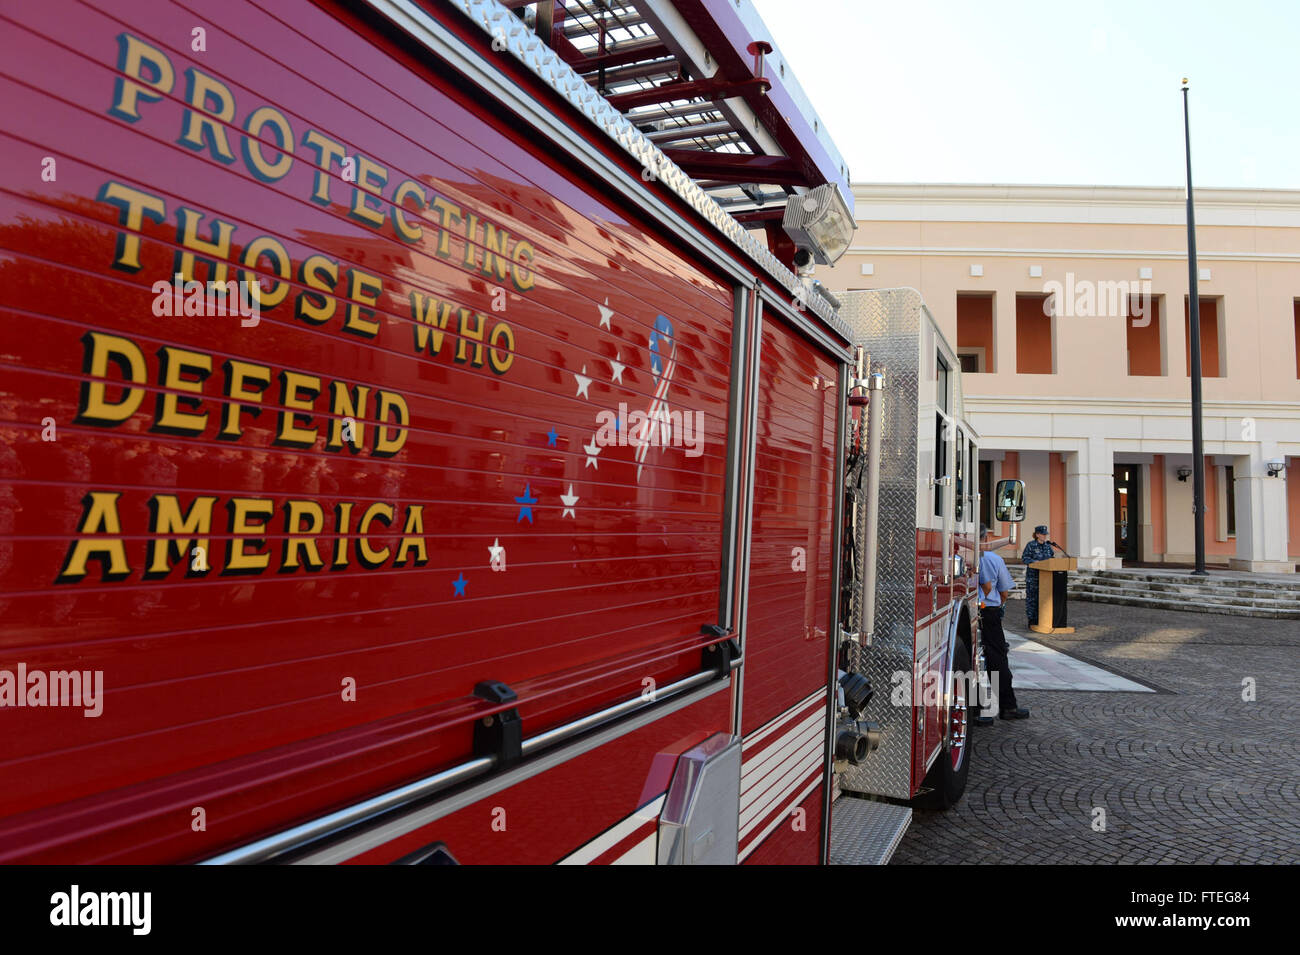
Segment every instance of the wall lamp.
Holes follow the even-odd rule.
[[[1287,463],[1282,459],[1272,459],[1265,462],[1269,477],[1279,477],[1285,469]]]
[[[1177,477],[1180,482],[1186,482],[1193,471],[1190,466],[1182,465],[1177,468]]]

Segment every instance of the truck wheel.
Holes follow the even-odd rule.
[[[956,804],[964,793],[970,765],[968,689],[966,679],[954,679],[952,704],[948,714],[948,723],[944,745],[922,785],[930,790],[915,798],[914,805],[920,808],[946,809]],[[971,668],[969,651],[964,642],[958,639],[955,645],[952,669],[955,674],[966,674]]]

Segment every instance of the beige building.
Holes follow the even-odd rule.
[[[858,227],[852,246],[834,269],[819,269],[817,277],[833,290],[910,286],[919,290],[960,357],[971,420],[982,439],[982,485],[1006,476],[1025,480],[1029,497],[1028,526],[1047,523],[1056,541],[1094,566],[1192,562],[1194,553],[1184,191],[1170,188],[861,184],[854,187]],[[1208,562],[1240,569],[1291,572],[1300,560],[1300,191],[1205,189],[1196,192],[1206,480],[1205,536]]]

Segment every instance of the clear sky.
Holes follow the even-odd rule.
[[[752,0],[847,162],[853,181],[1029,183],[1180,186],[1185,181],[1180,77],[1190,78],[1194,186],[1300,188],[1300,0],[1095,0],[1086,3],[1061,0]]]

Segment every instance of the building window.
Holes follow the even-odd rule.
[[[963,373],[994,373],[994,298],[992,293],[968,293],[958,292],[956,303],[957,329],[957,351]]]
[[[1221,298],[1199,297],[1201,363],[1203,377],[1224,377],[1226,364],[1224,351],[1223,326],[1221,319]],[[1185,363],[1186,373],[1190,378],[1191,366],[1190,349],[1191,345],[1189,300],[1185,298]]]
[[[1052,296],[1042,294],[1016,294],[1016,338],[1017,374],[1051,374],[1055,372],[1054,351],[1054,312]]]
[[[981,460],[978,465],[978,485],[980,493],[979,522],[991,528],[993,524],[993,462],[989,460]]]
[[[1165,338],[1161,296],[1129,296],[1126,324],[1128,376],[1161,376],[1167,373],[1165,358]]]
[[[1300,380],[1300,299],[1296,299],[1293,303],[1295,335],[1296,369],[1296,377]]]

